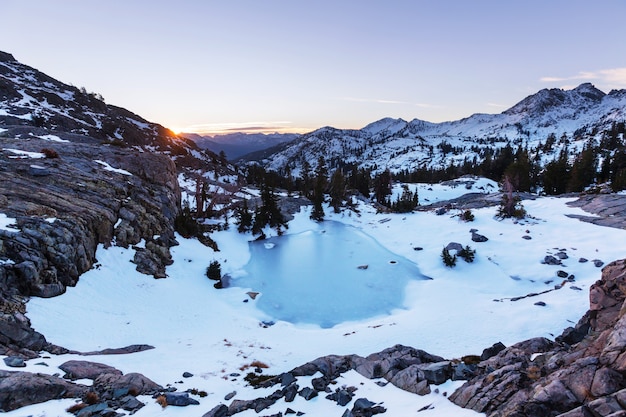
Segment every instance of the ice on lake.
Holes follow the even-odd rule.
[[[260,292],[261,296],[256,301],[257,307],[273,318],[294,323],[316,324],[325,328],[347,321],[359,320],[388,314],[404,305],[405,289],[410,279],[426,279],[414,263],[389,251],[372,238],[356,228],[332,221],[325,221],[315,229],[296,234],[273,237],[263,241],[250,242],[251,260],[244,268],[245,273],[232,280],[230,284]]]

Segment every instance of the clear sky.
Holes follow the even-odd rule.
[[[360,128],[383,117],[426,120],[434,122],[459,119],[475,113],[498,113],[543,88],[570,88],[587,81],[604,91],[626,87],[626,0],[533,0],[517,1],[495,0],[219,0],[0,0],[1,31],[0,50],[13,54],[20,61],[62,81],[102,95],[108,103],[124,107],[149,120],[178,131],[208,132],[262,128],[272,131],[309,131],[328,125],[340,128]]]

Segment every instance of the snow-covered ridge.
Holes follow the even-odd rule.
[[[388,168],[394,171],[424,167],[437,168],[460,162],[465,158],[482,158],[480,150],[486,147],[501,147],[507,144],[536,147],[550,136],[566,139],[577,150],[590,138],[599,139],[604,131],[611,129],[613,124],[626,122],[626,90],[614,90],[607,94],[587,83],[571,90],[545,89],[524,99],[514,106],[499,114],[476,114],[460,120],[438,123],[433,123],[417,119],[406,121],[402,119],[385,118],[369,124],[360,130],[343,130],[325,127],[303,136],[284,149],[267,157],[263,162],[268,168],[279,171],[289,165],[292,172],[296,172],[303,161],[308,160],[313,166],[320,155],[328,161],[331,167],[346,163],[366,167]],[[456,154],[444,150],[443,144],[462,150]]]

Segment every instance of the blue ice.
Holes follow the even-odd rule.
[[[389,314],[395,309],[403,307],[406,286],[411,279],[427,279],[420,272],[416,264],[389,251],[372,238],[356,228],[332,221],[325,221],[315,230],[250,242],[251,260],[244,268],[247,273],[231,281],[231,285],[249,288],[262,294],[256,301],[257,307],[273,318],[294,323],[316,324],[325,329],[346,321],[360,320]]]

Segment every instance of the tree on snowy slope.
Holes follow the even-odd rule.
[[[518,195],[514,195],[514,186],[508,176],[505,176],[502,185],[502,191],[503,193],[501,203],[498,209],[496,216],[500,218],[515,218],[520,219],[526,217],[526,212],[521,203],[521,199]]]
[[[598,162],[597,158],[598,152],[593,140],[589,140],[581,152],[576,157],[572,165],[568,187],[568,191],[575,192],[580,192],[595,181],[597,172]]]
[[[391,182],[392,178],[389,169],[387,169],[375,177],[374,182],[374,196],[377,202],[386,206],[390,206],[388,196],[392,194],[392,184]]]
[[[278,206],[278,197],[274,194],[274,190],[268,184],[263,184],[261,187],[261,206],[256,208],[252,227],[253,234],[263,234],[262,229],[267,225],[276,229],[279,234],[282,234],[282,228],[288,228],[287,223]]]
[[[237,220],[238,226],[238,232],[243,233],[250,231],[252,229],[253,221],[253,217],[249,210],[248,204],[246,199],[244,199],[242,205],[236,208],[235,212],[235,216]]]
[[[545,193],[549,195],[557,195],[566,192],[570,176],[570,167],[567,154],[567,148],[561,149],[561,151],[557,159],[546,164],[543,173],[543,188]]]
[[[340,213],[340,208],[345,198],[346,190],[346,181],[343,173],[340,169],[336,169],[333,174],[331,178],[329,187],[330,203],[335,213]]]
[[[323,221],[325,214],[323,209],[324,193],[327,182],[327,170],[325,161],[323,156],[320,156],[317,163],[316,172],[313,191],[312,195],[313,209],[311,214],[311,218],[316,221]]]

